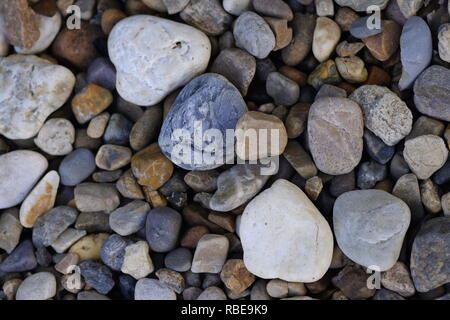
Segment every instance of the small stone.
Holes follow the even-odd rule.
[[[420,185],[420,189],[422,202],[426,210],[430,212],[435,214],[441,211],[442,209],[439,193],[438,186],[430,179],[428,179],[423,181]]]
[[[214,192],[217,188],[217,180],[219,173],[215,170],[209,170],[205,171],[191,171],[187,173],[184,177],[184,182],[191,188],[196,192]]]
[[[158,137],[159,131],[161,127],[163,119],[163,109],[159,106],[154,106],[149,108],[148,108],[135,124],[133,126],[130,132],[129,137],[129,141],[130,145],[133,150],[139,151],[143,149],[147,146],[156,141]]]
[[[369,85],[365,85],[355,90],[349,98],[359,104],[364,112],[365,126],[376,135],[383,140],[383,142],[390,146],[396,145],[401,140],[409,134],[412,128],[412,114],[407,106],[396,94],[385,87]]]
[[[163,207],[167,206],[167,201],[164,196],[163,196],[157,191],[153,191],[148,188],[149,187],[143,187],[146,201],[150,203],[153,207]]]
[[[344,7],[338,9],[336,14],[334,18],[335,21],[340,27],[344,32],[350,31],[350,29],[354,21],[358,18],[359,18],[359,15],[351,9],[346,7]]]
[[[342,269],[339,274],[332,279],[333,284],[340,289],[345,296],[346,297],[352,300],[363,300],[367,299],[371,297],[375,294],[376,290],[368,288],[367,284],[369,275],[362,268],[355,266],[349,265]]]
[[[81,128],[76,130],[76,136],[75,141],[74,148],[84,148],[92,150],[96,149],[100,147],[102,143],[101,139],[97,138],[96,139],[92,138],[87,135],[87,129],[83,128]]]
[[[394,264],[394,266],[385,272],[382,273],[381,278],[381,282],[384,287],[397,293],[405,297],[409,297],[415,295],[415,290],[410,274],[406,265],[399,261]]]
[[[12,252],[19,242],[23,227],[20,223],[19,218],[19,213],[17,209],[13,208],[4,211],[0,216],[0,248],[4,250],[8,253]]]
[[[293,37],[293,33],[292,28],[288,28],[288,21],[284,19],[280,19],[268,17],[264,17],[265,21],[269,24],[270,27],[273,32],[276,39],[276,44],[272,51],[277,51],[286,47],[291,43]]]
[[[442,210],[443,210],[445,216],[449,216],[450,214],[450,193],[447,193],[443,195],[441,199]]]
[[[391,160],[395,153],[395,147],[386,145],[383,141],[370,131],[365,129],[364,134],[365,149],[371,158],[381,164],[387,164]]]
[[[239,294],[243,292],[252,285],[255,280],[255,276],[249,272],[246,268],[242,259],[229,259],[224,265],[220,274],[220,278],[227,288],[231,290],[234,293]]]
[[[236,41],[236,46],[247,51],[249,53],[259,59],[265,59],[276,46],[276,41],[275,36],[266,21],[259,15],[251,11],[246,11],[237,18],[234,24],[233,30],[233,34]]]
[[[75,199],[75,203],[78,209],[82,212],[90,212],[103,211],[109,213],[115,210],[119,206],[120,202],[119,196],[116,188],[112,184],[98,183],[84,183],[77,186],[74,191]]]
[[[37,137],[34,141],[37,146],[42,150],[47,153],[51,155],[60,156],[68,154],[72,151],[72,145],[75,139],[75,131],[74,127],[70,121],[63,119],[54,118],[47,121],[41,129]]]
[[[102,262],[113,270],[117,271],[121,270],[122,265],[124,260],[125,252],[125,248],[133,243],[132,241],[127,238],[122,237],[116,234],[113,234],[105,240],[101,248],[100,254]]]
[[[369,189],[374,188],[377,183],[383,180],[387,177],[387,167],[371,160],[370,162],[366,162],[362,163],[358,171],[357,180],[357,186],[362,189]]]
[[[224,0],[223,2],[223,6],[224,10],[233,15],[238,16],[242,14],[243,12],[248,11],[251,7],[252,0]]]
[[[85,236],[75,243],[70,249],[69,253],[73,253],[79,255],[80,261],[91,260],[100,260],[101,256],[100,252],[103,244],[109,236],[109,234],[103,233],[99,233],[97,234],[92,234]]]
[[[319,170],[327,174],[336,175],[346,174],[353,170],[359,163],[361,159],[363,148],[363,116],[360,107],[355,103],[348,99],[342,98],[323,98],[318,100],[312,105],[309,113],[308,126],[308,141],[314,162]]]
[[[228,253],[229,243],[228,239],[224,236],[211,234],[207,234],[200,239],[196,248],[191,268],[192,272],[197,273],[218,273],[221,271],[226,259]]]
[[[20,279],[11,279],[4,282],[2,289],[6,296],[7,300],[15,300],[16,293],[18,289],[18,288],[22,282],[22,280]]]
[[[420,191],[418,181],[416,175],[412,174],[406,174],[398,179],[393,189],[392,194],[397,197],[404,201],[409,207],[411,211],[411,218],[413,222],[420,221],[425,214],[422,204]]]
[[[85,88],[72,99],[72,110],[77,120],[80,124],[84,124],[109,107],[113,100],[111,92],[106,89],[95,84],[88,84]]]
[[[267,292],[271,297],[276,298],[284,298],[288,296],[288,282],[280,279],[272,279],[267,283],[266,288]]]
[[[371,6],[375,6],[379,7],[380,10],[384,9],[387,5],[389,1],[390,0],[335,0],[335,1],[339,6],[344,7],[349,7],[354,10],[360,12],[366,12],[369,7]]]
[[[78,255],[77,255],[73,253],[67,253],[62,260],[55,265],[55,270],[63,274],[69,274],[74,271],[74,267],[78,265],[79,259]]]
[[[320,194],[323,188],[323,184],[322,179],[319,178],[321,177],[316,176],[307,180],[305,186],[305,192],[307,193],[309,197],[312,201],[316,201]]]
[[[344,175],[336,176],[331,180],[331,184],[329,189],[330,193],[333,197],[338,197],[342,194],[349,191],[356,189],[355,184],[355,176],[354,171]]]
[[[110,300],[109,298],[104,295],[98,293],[94,290],[89,290],[91,291],[83,291],[78,293],[77,296],[77,300],[83,301],[96,300],[94,301],[103,300]]]
[[[419,232],[415,237],[411,253],[411,261],[410,265],[412,278],[416,289],[420,292],[426,292],[444,285],[450,281],[450,258],[448,254],[450,247],[449,243],[450,239],[450,217],[446,216],[444,217],[439,217],[429,220],[423,224]]]
[[[215,286],[211,286],[203,291],[197,298],[196,300],[212,300],[216,301],[221,300],[227,300],[227,298],[223,290]]]
[[[377,60],[382,61],[387,61],[397,50],[400,44],[400,40],[401,28],[396,22],[389,20],[384,21],[383,30],[381,33],[364,38],[363,41],[366,46],[370,52]]]
[[[117,189],[123,197],[133,199],[144,199],[144,195],[142,190],[133,174],[131,169],[125,172],[119,179],[116,184]]]
[[[317,15],[321,17],[324,16],[334,16],[334,4],[332,0],[315,0],[315,6]]]
[[[297,83],[281,74],[277,72],[273,72],[268,75],[266,84],[266,88],[268,95],[272,97],[277,105],[291,106],[297,102],[299,98],[300,94],[300,89]]]
[[[44,267],[49,267],[52,263],[52,256],[50,252],[44,247],[39,247],[41,248],[37,248],[36,253],[36,259],[39,266]]]
[[[102,57],[99,57],[92,62],[89,67],[87,71],[87,77],[86,79],[88,83],[96,84],[97,85],[108,90],[114,90],[116,83],[116,73],[114,65],[107,59]]]
[[[400,199],[380,190],[359,190],[345,193],[338,198],[335,203],[333,213],[333,221],[336,238],[340,248],[348,258],[365,267],[377,266],[380,271],[385,271],[391,268],[398,259],[405,235],[410,223],[411,216],[409,207]]]
[[[411,133],[407,136],[405,140],[413,139],[419,136],[425,135],[429,135],[442,136],[445,127],[442,122],[425,116],[420,116],[416,121],[413,126]]]
[[[416,15],[419,10],[420,10],[424,3],[424,1],[422,0],[398,0],[394,1],[396,2],[401,12],[406,19]]]
[[[361,83],[366,81],[368,77],[368,72],[364,65],[364,61],[358,57],[354,56],[352,57],[340,58],[336,58],[336,65],[339,72],[342,77],[346,80],[351,83]]]
[[[183,298],[183,300],[189,301],[191,300],[195,300],[199,297],[202,292],[202,289],[195,287],[189,287],[184,290],[182,294]]]
[[[306,127],[306,121],[308,116],[310,105],[303,103],[299,103],[291,107],[285,121],[285,126],[288,138],[291,139],[295,139],[299,137],[304,131]]]
[[[287,145],[283,155],[290,164],[297,172],[302,178],[307,179],[311,178],[317,175],[318,171],[314,163],[309,155],[298,142],[294,140],[290,140]]]
[[[293,19],[293,13],[288,4],[281,0],[253,0],[252,2],[254,10],[258,13],[265,16],[275,17],[276,18],[289,20],[289,21]]]
[[[283,61],[286,65],[291,66],[295,66],[305,59],[310,52],[312,48],[313,39],[314,31],[316,24],[316,19],[315,15],[309,14],[304,14],[296,13],[292,22],[291,21],[293,32],[293,38],[290,45],[289,45],[281,51]]]
[[[103,212],[83,212],[78,215],[78,217],[74,228],[81,230],[85,230],[90,233],[97,232],[107,232],[111,231],[109,224],[109,215]]]
[[[191,268],[192,256],[191,251],[185,248],[178,248],[166,254],[164,262],[166,267],[175,271],[180,272],[185,272],[190,270]]]
[[[344,42],[339,43],[337,47],[336,48],[336,53],[337,53],[339,57],[350,57],[355,56],[358,52],[364,48],[365,44],[361,42],[348,43],[347,41],[342,41]]]
[[[58,253],[62,253],[66,251],[76,242],[86,235],[88,233],[84,230],[77,230],[72,228],[68,228],[51,244],[52,248]]]
[[[0,209],[12,207],[21,203],[25,198],[41,176],[46,170],[48,166],[47,160],[40,154],[36,152],[27,150],[18,150],[0,155],[0,194],[2,195],[0,199]]]
[[[365,16],[367,17],[361,17],[354,20],[350,28],[350,34],[354,37],[358,39],[362,39],[370,37],[379,34],[383,32],[384,25],[384,21],[381,21],[381,23],[380,28],[375,27],[374,29],[371,23],[370,19],[374,19],[370,16]]]
[[[235,232],[235,218],[233,215],[225,213],[215,212],[211,212],[208,216],[208,220],[212,222],[226,230],[230,232]]]
[[[128,145],[130,133],[133,125],[126,117],[118,113],[114,113],[110,118],[104,134],[103,139],[105,143],[125,146]]]
[[[123,259],[123,263],[121,267],[121,271],[126,274],[130,275],[134,278],[138,280],[147,276],[154,271],[154,267],[153,263],[149,254],[149,247],[146,241],[139,241],[134,244],[128,245],[125,249],[125,254]]]
[[[254,275],[267,279],[278,278],[288,281],[301,282],[310,282],[319,279],[324,275],[330,264],[333,251],[333,236],[328,224],[321,214],[303,192],[295,185],[285,180],[279,179],[270,188],[264,191],[252,200],[245,209],[240,222],[239,231],[244,253],[244,261],[247,268]],[[295,248],[290,246],[295,243]]]
[[[170,269],[162,268],[157,271],[156,271],[155,275],[157,276],[161,283],[165,284],[166,286],[174,291],[179,294],[183,292],[185,285],[185,281],[182,275],[179,273]]]
[[[135,291],[135,300],[176,300],[176,294],[169,288],[159,280],[153,279],[144,278],[139,280],[136,284]]]
[[[56,295],[56,289],[57,285],[55,277],[52,273],[48,272],[39,272],[27,277],[20,285],[17,291],[16,296],[16,300],[48,300]]]
[[[423,135],[405,142],[405,148],[403,154],[405,159],[412,171],[416,174],[419,179],[424,180],[429,178],[437,171],[444,166],[448,156],[448,150],[442,138],[432,135]]]
[[[100,147],[96,156],[95,160],[97,167],[105,170],[112,171],[119,169],[125,166],[130,163],[132,154],[131,150],[129,148],[121,146],[109,144],[105,144]]]
[[[197,246],[198,242],[204,235],[209,233],[209,229],[205,226],[200,226],[202,225],[198,226],[194,226],[187,230],[181,238],[180,244],[181,246],[186,248],[195,249]]]
[[[387,72],[379,67],[372,65],[369,69],[369,73],[368,78],[365,84],[370,85],[388,86],[390,85],[392,80],[391,77],[388,72]]]
[[[189,4],[190,0],[162,0],[162,2],[170,15],[175,14],[180,12]]]
[[[106,294],[113,288],[115,284],[112,278],[112,274],[108,267],[100,263],[91,260],[87,260],[80,263],[79,265],[81,273],[87,285],[91,286],[97,291],[102,294]]]
[[[450,62],[450,23],[446,23],[448,24],[444,24],[439,28],[438,41],[439,39],[439,44],[438,48],[439,52],[439,55],[441,59],[447,62]]]
[[[95,182],[104,183],[108,183],[117,181],[121,176],[122,174],[122,170],[118,169],[119,170],[109,171],[101,171],[95,172],[92,176],[92,180]]]
[[[30,240],[24,240],[8,255],[6,259],[1,262],[0,267],[0,272],[23,272],[32,270],[37,267],[37,261],[34,252],[34,248]]]
[[[341,83],[341,78],[338,72],[336,64],[333,60],[329,60],[325,62],[318,65],[308,77],[308,84],[312,86],[318,91],[324,84],[333,84],[335,85]]]
[[[167,252],[173,250],[176,246],[181,226],[182,220],[181,215],[176,211],[168,207],[158,207],[151,210],[147,215],[146,228],[146,237],[151,249],[156,252]]]
[[[335,22],[329,18],[325,17],[319,17],[316,21],[316,25],[313,38],[312,49],[314,55],[317,60],[322,63],[328,60],[334,50],[340,39],[341,35],[341,31],[339,25]]]
[[[109,35],[113,28],[118,22],[126,17],[125,12],[124,14],[121,10],[114,8],[110,8],[106,10],[102,13],[101,20],[101,27],[104,34]]]
[[[150,207],[148,203],[140,200],[134,200],[126,205],[115,210],[109,216],[109,222],[111,229],[117,233],[122,236],[127,236],[132,234],[136,232],[145,227],[146,215],[150,211]]]
[[[105,131],[107,125],[110,118],[110,114],[108,112],[104,112],[100,114],[91,119],[88,126],[87,131],[87,135],[93,139],[97,139],[102,137]]]
[[[433,48],[432,43],[432,35],[430,29],[425,21],[421,17],[413,16],[407,20],[407,21],[403,28],[400,40],[401,60],[403,68],[403,72],[399,84],[400,91],[410,88],[414,83],[418,76],[427,68],[431,61]]]

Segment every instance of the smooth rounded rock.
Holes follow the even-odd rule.
[[[93,183],[89,182],[87,183],[79,184],[74,191],[74,195],[75,203],[78,209],[82,212],[90,212],[103,211],[109,213],[116,209],[119,205],[120,201],[117,189],[112,184],[100,183]]]
[[[341,35],[341,31],[339,25],[335,22],[329,18],[325,17],[319,17],[316,21],[316,26],[314,32],[312,47],[312,50],[315,57],[319,62],[324,62],[329,59],[332,53],[335,49],[340,39]]]
[[[151,210],[147,215],[146,228],[146,237],[151,249],[156,252],[167,252],[173,250],[176,246],[182,222],[182,217],[178,212],[168,207],[158,207]]]
[[[52,273],[48,272],[40,272],[32,275],[26,278],[20,285],[17,291],[16,296],[16,300],[48,300],[56,295],[56,289],[57,285],[55,277]]]
[[[47,121],[43,126],[39,132],[38,136],[34,140],[35,144],[42,150],[50,155],[58,156],[67,155],[73,150],[72,146],[75,140],[75,129],[73,125],[69,120],[60,118],[55,118]]]
[[[136,283],[135,292],[135,300],[176,300],[176,296],[175,292],[170,289],[164,284],[158,280],[145,278],[140,280]]]
[[[111,229],[122,236],[127,236],[132,234],[136,232],[145,227],[146,218],[147,214],[150,210],[150,205],[146,202],[139,200],[134,200],[126,205],[115,210],[109,216],[109,222]]]
[[[25,240],[17,246],[4,260],[0,265],[0,272],[12,273],[15,272],[24,272],[29,271],[34,269],[38,266],[36,257],[34,251],[33,243],[29,240]]]
[[[76,149],[66,156],[61,163],[58,171],[60,175],[61,179],[61,183],[66,186],[75,186],[89,177],[94,171],[96,167],[95,162],[94,156],[90,150],[84,148]]]
[[[131,160],[132,152],[129,148],[121,146],[109,144],[103,144],[99,149],[96,156],[95,161],[98,168],[109,171],[113,171],[121,168],[129,164]]]

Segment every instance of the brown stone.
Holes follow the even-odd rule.
[[[195,204],[190,204],[183,209],[182,214],[184,219],[188,225],[193,226],[201,225],[206,227],[214,233],[224,233],[223,229],[208,220],[208,216],[209,212],[205,209]]]
[[[123,197],[131,199],[144,199],[145,197],[140,185],[137,182],[130,168],[119,179],[116,184],[117,189]]]
[[[100,147],[97,153],[95,160],[97,166],[101,169],[109,171],[113,171],[121,168],[127,165],[131,161],[132,152],[130,148],[122,146],[109,144],[105,144]]]
[[[315,70],[309,75],[308,80],[308,84],[312,85],[318,91],[323,84],[331,84],[333,85],[341,83],[341,78],[339,74],[337,69],[336,64],[333,60],[329,60],[317,66]]]
[[[85,88],[72,99],[72,110],[77,120],[80,124],[84,124],[90,120],[110,106],[113,101],[113,97],[110,91],[106,89],[95,84],[88,84]]]
[[[167,201],[163,195],[162,195],[157,191],[152,190],[148,187],[143,187],[144,192],[146,201],[150,203],[154,208],[157,207],[163,207],[167,206]]]
[[[323,188],[323,183],[320,177],[316,176],[314,176],[306,181],[305,188],[305,192],[307,193],[311,200],[316,201],[319,196]]]
[[[310,105],[305,103],[300,103],[291,107],[285,121],[285,125],[287,133],[289,139],[295,139],[299,137],[304,131],[306,127],[306,121],[309,113]]]
[[[341,58],[340,57],[336,58],[336,65],[341,76],[346,80],[351,83],[362,83],[366,81],[368,76],[368,72],[362,59],[356,56]]]
[[[32,5],[32,9],[37,13],[48,17],[52,17],[58,12],[58,8],[55,0],[42,0]]]
[[[370,52],[377,60],[382,61],[386,61],[396,52],[399,47],[401,31],[401,27],[395,22],[391,20],[385,20],[384,23],[384,28],[383,32],[373,36],[363,39],[363,41]]]
[[[338,9],[334,19],[338,24],[342,30],[342,31],[346,32],[350,30],[351,26],[356,19],[360,17],[359,16],[356,12],[349,8],[345,7]]]
[[[174,168],[172,162],[163,155],[157,143],[153,144],[134,155],[131,160],[131,165],[132,171],[137,180],[140,185],[149,187],[155,190],[159,189],[163,185],[169,180],[173,173]]]
[[[234,294],[240,294],[252,285],[255,280],[255,276],[247,270],[242,259],[229,259],[224,265],[220,274],[220,278],[227,288],[231,290]]]
[[[339,274],[332,279],[333,284],[341,290],[345,296],[352,300],[363,300],[367,299],[371,297],[375,294],[376,290],[374,289],[369,289],[367,286],[367,280],[370,275],[365,272],[364,270],[359,267],[351,265],[349,265],[339,272]]]
[[[309,14],[300,14],[296,13],[294,19],[292,22],[293,34],[293,38],[291,43],[287,47],[282,50],[282,59],[284,63],[290,66],[294,66],[300,63],[307,57],[310,52],[312,48],[313,35],[315,27],[316,21],[315,15]]]
[[[208,215],[208,220],[216,224],[221,227],[230,232],[235,232],[235,216],[226,213],[212,212]]]
[[[195,249],[199,240],[204,236],[202,235],[208,234],[209,232],[208,228],[200,225],[201,226],[195,226],[188,229],[181,238],[180,244],[181,246],[186,248]]]
[[[99,26],[88,23],[84,21],[81,21],[81,28],[72,30],[65,28],[58,34],[52,45],[52,51],[54,56],[70,64],[79,69],[86,69],[90,64],[98,55],[98,53],[95,47],[94,42],[96,39],[103,36],[103,34]]]
[[[288,20],[284,19],[280,19],[268,17],[264,17],[265,21],[268,23],[274,34],[276,39],[276,44],[273,51],[276,51],[284,48],[289,45],[293,37],[293,33],[292,29],[288,27]]]
[[[105,11],[102,15],[101,20],[101,27],[103,32],[108,35],[116,24],[121,20],[125,18],[126,18],[126,14],[121,11],[121,10],[114,8],[110,8]]]
[[[441,211],[442,209],[438,186],[430,179],[428,179],[423,181],[420,185],[421,199],[424,206],[428,211],[435,214]]]
[[[357,88],[353,85],[346,82],[342,82],[337,85],[337,86],[345,90],[347,94],[347,96],[350,96],[356,89]]]
[[[217,180],[219,173],[215,170],[209,170],[205,171],[190,171],[184,176],[184,180],[186,184],[190,187],[196,192],[214,192],[217,188]]]
[[[278,71],[278,72],[294,81],[295,82],[301,87],[303,87],[307,85],[307,74],[293,67],[287,66],[282,66]]]
[[[369,69],[369,72],[368,77],[365,83],[363,84],[368,85],[372,85],[387,86],[389,87],[391,83],[391,77],[388,72],[377,66],[372,65]]]
[[[317,169],[314,163],[309,155],[298,142],[294,140],[290,140],[283,154],[286,159],[302,178],[307,179],[311,178],[317,175]]]

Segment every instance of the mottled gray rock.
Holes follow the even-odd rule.
[[[12,208],[1,213],[0,218],[0,248],[4,250],[8,253],[11,253],[14,248],[16,247],[19,242],[23,227],[20,223],[19,218],[19,213],[16,208]]]
[[[122,237],[116,234],[113,234],[103,243],[100,254],[101,256],[101,260],[109,267],[114,270],[119,271],[121,270],[125,255],[125,250],[127,246],[133,243],[132,241],[127,238]]]
[[[35,144],[42,150],[50,155],[59,156],[69,154],[73,150],[72,145],[75,140],[75,128],[69,120],[60,118],[54,118],[45,122],[45,123],[40,130],[38,136],[34,140]]]
[[[103,138],[104,142],[108,144],[123,145],[128,145],[130,132],[132,128],[132,122],[127,119],[126,117],[118,113],[114,113],[110,118],[108,124],[104,133]]]
[[[97,291],[102,294],[107,294],[114,287],[115,283],[112,277],[112,273],[108,267],[99,262],[91,260],[87,260],[80,263],[79,265],[82,276],[87,284],[92,287]]]
[[[75,186],[89,177],[94,171],[96,167],[95,160],[93,153],[89,150],[84,148],[80,148],[73,151],[64,158],[59,167],[58,171],[61,179],[61,183],[66,186]]]
[[[410,272],[408,271],[408,267],[402,262],[399,261],[394,264],[394,266],[385,272],[382,273],[381,278],[381,283],[384,287],[401,295],[401,296],[408,297],[415,295],[415,288],[411,278]]]
[[[383,141],[370,131],[365,129],[364,134],[365,149],[371,158],[381,164],[387,164],[391,160],[394,155],[395,151],[395,147],[386,145]]]
[[[223,300],[227,300],[227,297],[223,290],[216,286],[211,286],[203,291],[197,298],[196,300],[216,300],[214,301]]]
[[[55,277],[52,273],[48,272],[40,272],[32,275],[26,278],[20,285],[17,291],[16,296],[16,300],[48,300],[56,295],[56,289],[57,285]]]
[[[30,240],[23,240],[11,253],[0,265],[0,272],[23,272],[32,270],[37,267],[37,261],[34,252],[34,248]]]
[[[278,72],[273,72],[268,75],[266,82],[266,90],[268,95],[273,98],[276,105],[291,106],[295,104],[298,100],[300,96],[300,88],[296,82],[292,80]]]
[[[71,228],[67,228],[51,245],[54,250],[58,253],[62,253],[69,249],[72,245],[86,235],[88,233],[84,230],[79,230]]]
[[[227,141],[225,141],[226,129],[234,129],[238,120],[248,109],[238,90],[227,80],[223,76],[216,74],[204,74],[191,81],[179,94],[164,121],[159,138],[159,145],[165,156],[177,165],[187,170],[207,170],[219,167],[225,162],[225,149]],[[203,134],[207,129],[219,129],[224,140],[220,139],[215,144],[204,141],[202,146],[196,146],[191,138],[195,132],[201,129],[199,134]],[[170,138],[176,129],[180,138],[174,141]],[[200,162],[195,160],[200,156]],[[181,156],[180,151],[184,152]],[[233,148],[231,145],[227,147]]]
[[[159,106],[155,106],[148,108],[135,124],[133,126],[129,135],[130,145],[133,150],[139,151],[157,140],[160,128],[162,124],[163,118],[163,109]]]
[[[192,254],[190,250],[186,248],[178,248],[168,253],[165,257],[164,263],[167,268],[180,272],[185,272],[191,269],[192,258]]]
[[[100,183],[84,183],[77,186],[74,191],[75,203],[78,209],[82,212],[90,212],[103,211],[109,213],[116,209],[120,203],[118,192],[114,185],[110,184]]]
[[[347,94],[345,90],[341,88],[329,84],[325,84],[320,87],[320,88],[315,97],[315,101],[316,101],[322,98],[335,98],[333,97],[342,98],[347,98]]]
[[[450,62],[450,23],[447,23],[440,26],[438,35],[439,45],[438,47],[439,51],[439,55],[441,59],[447,62]]]
[[[145,227],[146,217],[147,213],[151,210],[150,205],[146,202],[139,200],[134,200],[126,205],[115,210],[109,216],[109,222],[111,229],[120,235],[125,236],[131,235],[136,232]]]
[[[411,220],[414,222],[420,221],[423,217],[425,213],[422,204],[421,196],[418,182],[417,178],[415,174],[406,174],[398,179],[393,189],[392,194],[397,197],[404,201],[409,207],[411,211]]]
[[[139,280],[136,284],[135,291],[135,300],[176,300],[176,296],[175,292],[170,289],[164,284],[159,281],[160,280],[144,278]]]
[[[389,1],[390,0],[335,0],[336,3],[340,6],[345,7],[349,7],[354,10],[357,11],[362,12],[366,12],[368,8],[369,7],[373,5],[377,6],[381,9],[385,8]]]
[[[293,18],[293,13],[291,9],[288,4],[281,0],[252,0],[252,4],[255,11],[262,15],[267,16],[273,17],[281,19],[292,20]]]
[[[385,271],[391,268],[398,259],[405,235],[410,223],[410,210],[404,202],[386,192],[379,190],[361,190],[348,192],[340,196],[335,203],[333,213],[333,221],[335,234],[338,245],[345,255],[357,263],[366,267],[377,266],[380,271]]]
[[[370,189],[374,187],[376,183],[381,181],[387,177],[387,167],[378,163],[374,161],[369,161],[371,162],[366,162],[362,163],[358,170],[357,181],[357,186],[362,189]]]
[[[111,231],[109,224],[109,215],[103,212],[83,212],[78,215],[78,217],[74,228],[81,230],[85,230],[90,233],[101,232],[107,232]]]
[[[381,33],[383,30],[383,22],[382,20],[381,28],[376,28],[370,29],[368,26],[368,22],[370,23],[368,20],[373,18],[369,16],[365,17],[362,17],[355,20],[352,24],[350,30],[351,35],[356,38],[361,39],[362,39]]]
[[[156,252],[167,252],[173,250],[176,246],[182,222],[182,217],[178,212],[168,207],[158,207],[153,209],[147,214],[146,229],[146,238],[151,249]]]

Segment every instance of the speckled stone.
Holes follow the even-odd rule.
[[[139,280],[136,284],[135,291],[135,300],[176,300],[176,296],[175,292],[170,289],[164,284],[159,281],[160,280],[144,278]]]
[[[114,287],[115,283],[112,277],[112,273],[109,268],[99,262],[88,260],[80,263],[79,265],[81,273],[86,283],[97,291],[102,294],[107,294]]]
[[[52,273],[48,272],[39,272],[27,277],[20,285],[17,291],[16,296],[16,300],[48,300],[56,295],[56,291],[57,285],[55,277]]]
[[[126,238],[122,237],[116,234],[113,234],[105,240],[101,248],[100,256],[102,261],[109,267],[114,270],[119,271],[121,270],[125,255],[125,248],[134,242]]]
[[[95,159],[93,153],[89,150],[84,148],[76,149],[66,156],[61,163],[58,170],[61,180],[61,184],[68,186],[75,186],[77,185],[89,177],[94,171],[96,167],[95,163]]]
[[[109,216],[109,224],[114,231],[119,234],[123,236],[127,236],[132,234],[136,232],[145,227],[147,213],[150,211],[150,205],[146,202],[139,200],[134,200],[126,205],[115,210]]]
[[[167,252],[173,250],[176,246],[181,226],[182,220],[181,215],[176,211],[168,207],[158,207],[151,210],[147,215],[146,228],[146,237],[151,249],[156,252]]]

